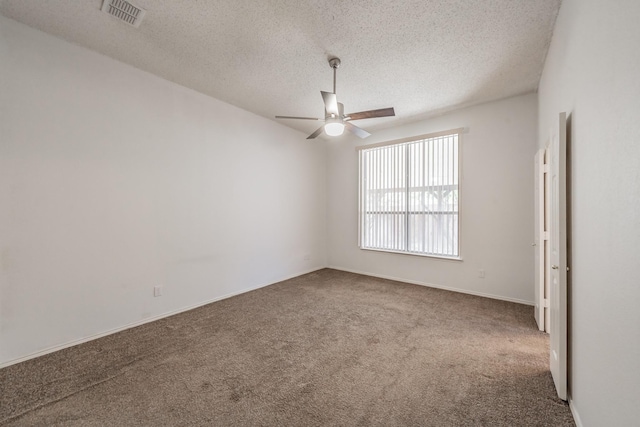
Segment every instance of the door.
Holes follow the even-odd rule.
[[[550,368],[558,395],[563,400],[567,400],[567,273],[568,269],[567,260],[567,219],[566,198],[567,194],[566,165],[566,113],[560,113],[551,135],[551,178],[551,218],[550,259],[551,263],[550,298]]]
[[[534,232],[534,242],[532,245],[534,248],[534,263],[535,303],[534,316],[539,329],[545,331],[545,268],[544,245],[545,241],[544,237],[545,229],[544,223],[545,215],[544,162],[545,150],[541,149],[536,154],[534,160],[534,203],[535,207]]]
[[[550,135],[545,151],[544,158],[545,163],[544,168],[544,218],[543,226],[544,232],[544,243],[542,248],[543,254],[544,291],[545,303],[544,307],[545,327],[545,332],[550,333],[550,308],[549,304],[550,296],[551,268],[550,227],[551,229],[551,201],[552,193],[551,188],[550,167],[551,157],[550,148],[552,135]]]

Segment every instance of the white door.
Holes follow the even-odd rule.
[[[545,282],[544,235],[545,200],[544,181],[544,148],[536,153],[534,161],[534,175],[535,187],[534,185],[535,210],[534,243],[533,241],[535,265],[534,277],[535,289],[535,303],[534,316],[539,329],[544,332],[545,328],[545,297],[544,286]]]
[[[543,256],[544,286],[545,306],[544,310],[545,322],[545,332],[550,333],[550,308],[549,303],[550,295],[551,269],[551,246],[550,241],[551,215],[551,201],[552,193],[551,189],[550,166],[551,159],[550,146],[550,140],[544,155],[545,162],[544,185],[544,221],[543,225],[544,233]],[[550,134],[549,138],[553,137]]]
[[[567,260],[567,224],[566,205],[567,201],[566,160],[566,113],[560,113],[558,121],[555,125],[551,137],[551,229],[550,248],[551,266],[550,297],[550,368],[558,395],[563,400],[567,400],[567,273],[568,269]]]

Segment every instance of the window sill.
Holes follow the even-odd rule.
[[[397,254],[415,256],[428,258],[432,258],[441,260],[450,261],[462,262],[463,258],[460,256],[456,257],[452,256],[449,256],[430,254],[415,253],[411,252],[397,251],[382,249],[367,248],[359,247],[359,249],[366,251]]]

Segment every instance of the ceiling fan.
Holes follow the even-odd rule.
[[[337,102],[336,89],[336,70],[340,66],[341,62],[339,58],[331,58],[328,63],[333,70],[333,92],[329,92],[321,91],[325,107],[325,115],[324,122],[326,123],[306,138],[313,139],[320,135],[323,131],[330,136],[338,136],[342,134],[345,128],[352,133],[361,138],[366,138],[372,134],[350,122],[356,120],[381,117],[395,116],[394,107],[358,112],[354,113],[344,114],[344,107],[342,103]],[[322,120],[314,117],[283,116],[275,116],[276,119]]]

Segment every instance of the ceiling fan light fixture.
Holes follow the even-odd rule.
[[[337,121],[327,121],[325,125],[324,126],[325,133],[330,136],[339,136],[343,134],[345,126],[341,121],[335,120]]]

